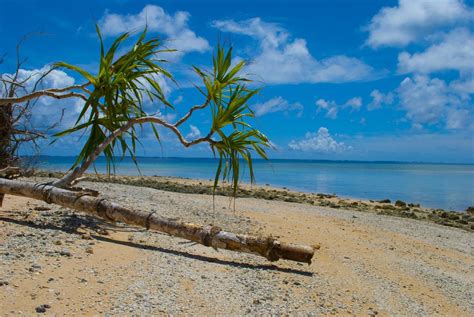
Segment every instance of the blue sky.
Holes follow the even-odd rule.
[[[92,71],[96,68],[99,49],[93,25],[98,23],[108,42],[123,31],[138,30],[147,22],[151,35],[167,39],[166,46],[180,50],[178,54],[167,56],[170,60],[169,68],[178,80],[179,86],[163,81],[169,100],[175,103],[179,115],[189,107],[201,101],[192,85],[196,80],[191,71],[191,65],[208,66],[217,43],[233,44],[237,58],[247,59],[250,63],[246,70],[264,89],[250,104],[256,114],[254,124],[270,137],[277,149],[269,154],[273,158],[293,158],[446,162],[461,162],[474,163],[474,126],[473,122],[474,72],[474,1],[448,0],[351,1],[345,0],[321,1],[82,1],[78,4],[62,1],[19,1],[1,0],[0,35],[3,43],[0,54],[6,53],[5,61],[0,67],[0,73],[11,73],[14,68],[15,45],[27,33],[42,32],[30,38],[22,45],[22,55],[29,58],[22,66],[25,76],[46,68],[53,62],[62,61],[80,65]],[[186,150],[177,144],[175,139],[164,131],[162,147],[153,140],[149,131],[145,130],[139,154],[151,156],[211,156],[209,149],[202,146]],[[58,102],[42,99],[38,104],[34,119],[38,126],[46,126],[57,119],[63,108],[68,110],[61,126],[70,125],[81,103],[77,101]],[[77,153],[82,141],[77,137],[69,137],[51,145],[43,144],[42,155],[72,155]],[[206,133],[210,115],[203,111],[182,130],[190,138]],[[75,75],[57,71],[44,84],[57,87],[82,81]],[[172,121],[177,115],[150,104],[150,110],[163,112],[163,116]]]

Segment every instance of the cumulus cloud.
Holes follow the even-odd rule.
[[[361,97],[355,97],[348,100],[345,105],[349,107],[351,107],[358,110],[362,105],[362,101]]]
[[[406,118],[410,120],[413,126],[420,129],[428,125],[443,126],[447,129],[461,129],[473,126],[468,122],[472,120],[473,110],[471,99],[474,89],[474,34],[469,26],[474,18],[474,9],[466,5],[463,0],[399,0],[396,7],[384,7],[373,17],[368,27],[369,35],[366,43],[373,48],[384,46],[394,46],[403,47],[415,42],[420,48],[414,52],[404,51],[398,54],[398,73],[411,75],[404,79],[393,93],[383,94],[377,90],[372,91],[371,95],[372,99],[368,106],[368,111],[380,108],[385,104],[393,104],[395,96],[399,102],[399,106],[406,114]],[[449,82],[431,75],[443,71],[457,71],[459,75]]]
[[[183,11],[178,11],[171,15],[167,13],[164,9],[156,5],[146,5],[142,11],[136,14],[127,14],[123,15],[112,13],[107,11],[98,23],[104,36],[113,36],[131,31],[140,31],[146,26],[149,32],[157,32],[166,35],[170,41],[168,46],[184,53],[193,51],[202,52],[208,51],[210,48],[208,41],[202,37],[197,36],[195,32],[190,29],[188,25],[188,21],[190,17],[190,13]]]
[[[352,147],[346,145],[342,142],[337,142],[330,134],[328,129],[324,127],[320,127],[317,132],[307,132],[304,139],[299,141],[292,140],[288,145],[290,149],[294,150],[311,152],[326,153],[339,153],[347,151],[352,149]]]
[[[393,104],[394,100],[394,94],[391,92],[384,94],[378,90],[376,89],[370,93],[371,98],[372,96],[372,101],[368,104],[367,109],[370,111],[382,108],[385,105],[389,105]]]
[[[337,117],[338,110],[339,106],[334,102],[336,101],[328,101],[324,99],[318,99],[315,103],[319,113],[322,109],[326,111],[326,117],[333,119],[336,119]]]
[[[468,110],[466,109],[459,109],[453,108],[455,109],[448,109],[447,111],[446,126],[448,129],[461,129],[466,127],[473,123],[470,122],[470,114]]]
[[[80,110],[84,102],[82,99],[72,98],[59,100],[48,97],[39,97],[32,110],[33,115],[31,120],[34,127],[40,129],[44,129],[56,124],[61,120],[61,122],[56,128],[63,129],[67,127],[71,127],[75,121]],[[39,69],[19,69],[18,81],[22,81],[28,79],[25,84],[26,91],[32,91],[34,85],[45,73],[50,72],[42,79],[40,87],[47,88],[64,88],[75,84],[75,79],[67,74],[63,71],[56,69],[50,71],[50,66],[45,66]],[[1,74],[2,78],[10,78],[11,74]],[[64,116],[62,111],[64,108]]]
[[[470,72],[474,71],[474,36],[467,28],[458,28],[443,36],[442,41],[431,46],[424,51],[419,53],[410,54],[407,52],[400,53],[398,57],[398,68],[399,72],[404,73],[414,72],[419,73],[429,73],[446,70],[457,70],[461,72]]]
[[[472,21],[473,15],[472,9],[465,5],[462,0],[399,0],[398,6],[392,7],[384,7],[373,17],[367,28],[369,35],[366,44],[374,48],[382,46],[397,46],[402,47],[428,36],[438,29],[443,27],[456,25]]]
[[[292,39],[290,33],[278,24],[265,22],[258,17],[241,21],[227,20],[215,20],[212,25],[222,31],[245,35],[249,36],[259,41],[259,50],[254,56],[250,56],[251,62],[247,70],[265,82],[273,84],[289,84],[330,82],[335,83],[366,80],[375,76],[372,68],[359,59],[342,55],[338,55],[319,60],[312,56],[308,49],[306,40],[301,38]]]
[[[405,78],[401,83],[398,89],[401,107],[407,111],[407,117],[412,120],[418,123],[432,123],[437,122],[443,113],[445,107],[448,103],[447,87],[444,81],[437,78],[431,79],[424,76],[417,76],[414,78]]]
[[[164,75],[160,73],[153,73],[148,75],[147,76],[147,77],[158,83],[159,86],[164,96],[167,98],[169,95],[173,90],[173,82],[168,78]],[[154,91],[154,89],[150,83],[149,81],[144,78],[140,78],[139,81],[142,86],[148,90],[153,91]],[[150,100],[149,96],[144,92],[142,94],[145,102],[149,102]]]
[[[445,81],[437,78],[430,78],[426,76],[418,75],[412,78],[408,77],[403,80],[397,90],[400,101],[400,107],[406,111],[406,116],[417,126],[421,126],[427,124],[434,124],[444,122],[447,129],[459,129],[467,126],[468,122],[472,119],[472,104],[470,104],[470,98],[464,100],[462,96],[454,92]]]
[[[452,81],[449,86],[451,90],[459,94],[464,99],[469,99],[469,95],[474,93],[474,74],[466,78],[462,78]]]
[[[179,95],[173,102],[173,104],[180,104],[184,99],[182,95]]]
[[[166,121],[167,122],[171,122],[175,120],[176,118],[176,114],[174,113],[164,113],[160,110],[158,110],[155,115],[156,116],[161,119]]]
[[[254,112],[257,117],[262,116],[266,114],[278,112],[283,112],[287,114],[291,111],[295,111],[297,117],[301,117],[303,112],[304,107],[300,102],[290,103],[286,100],[280,96],[271,99],[263,103],[258,103],[253,106]]]
[[[186,139],[192,139],[199,138],[201,135],[201,133],[197,126],[191,125],[190,126],[190,132],[186,135]]]
[[[326,111],[326,117],[332,119],[336,119],[338,114],[339,110],[345,108],[350,108],[353,110],[359,110],[362,105],[362,97],[354,97],[347,100],[343,105],[339,105],[333,100],[318,99],[315,103],[317,107],[317,112]]]

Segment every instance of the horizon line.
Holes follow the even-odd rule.
[[[269,158],[268,160],[260,158],[254,158],[253,161],[302,161],[325,162],[330,162],[363,163],[378,163],[401,164],[426,164],[437,165],[435,164],[444,165],[474,165],[474,162],[438,162],[416,161],[401,161],[393,160],[395,161],[385,160],[353,160],[323,159],[315,159],[307,158],[309,159],[289,158]],[[218,159],[213,157],[197,157],[163,156],[136,156],[136,158],[142,158],[165,159]],[[34,158],[49,157],[74,158],[78,156],[74,155],[23,155],[20,157],[32,157]],[[125,156],[119,158],[120,160],[125,159],[131,159],[131,156]],[[99,158],[103,158],[102,154]]]

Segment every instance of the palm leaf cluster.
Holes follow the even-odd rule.
[[[267,159],[265,149],[269,147],[270,143],[267,137],[248,123],[248,118],[253,117],[253,113],[248,105],[248,101],[260,91],[256,89],[250,89],[247,84],[250,80],[240,75],[245,65],[245,61],[241,61],[232,66],[232,47],[226,51],[223,47],[218,46],[217,51],[213,59],[213,68],[211,72],[206,72],[194,66],[195,71],[202,78],[205,90],[200,89],[202,93],[208,96],[211,100],[212,126],[211,131],[219,136],[219,141],[211,143],[214,153],[218,155],[219,159],[214,182],[214,191],[220,178],[229,181],[235,196],[240,176],[241,159],[247,163],[251,182],[255,181],[252,159],[252,152],[256,152],[261,157]]]
[[[126,33],[118,37],[106,52],[100,30],[96,28],[100,42],[100,60],[98,73],[94,75],[79,67],[62,62],[56,63],[55,67],[63,67],[79,73],[88,81],[93,88],[73,127],[55,135],[61,136],[86,129],[90,132],[86,142],[73,167],[77,165],[92,155],[98,146],[112,133],[132,118],[138,118],[148,115],[144,110],[145,101],[158,101],[166,106],[172,107],[167,101],[158,80],[158,76],[164,76],[173,80],[172,75],[161,66],[165,61],[156,58],[157,54],[171,50],[160,50],[161,42],[157,37],[146,41],[146,30],[140,35],[132,47],[122,55],[118,56],[119,50],[126,40],[130,37],[130,33]],[[139,141],[137,134],[136,127],[132,126],[130,130],[120,135],[109,145],[105,148],[103,153],[106,159],[108,173],[114,165],[115,156],[114,149],[119,146],[123,156],[128,153],[136,163],[135,151],[136,145]],[[152,124],[155,135],[159,139],[157,128]]]
[[[93,155],[108,136],[131,120],[148,116],[144,109],[145,102],[158,102],[168,107],[173,108],[166,99],[157,77],[162,76],[174,81],[173,76],[160,66],[166,61],[156,58],[159,53],[173,51],[160,49],[161,41],[156,38],[146,40],[146,30],[139,36],[132,48],[118,57],[118,52],[130,35],[126,33],[116,39],[106,51],[99,29],[97,27],[100,43],[100,64],[98,72],[94,75],[76,66],[65,63],[57,63],[56,67],[63,67],[79,73],[92,85],[89,96],[73,127],[56,135],[61,136],[82,130],[89,132],[87,140],[75,163],[73,168]],[[203,107],[209,107],[212,118],[212,123],[208,136],[202,140],[208,142],[218,159],[218,164],[214,184],[214,190],[220,179],[229,181],[235,195],[241,172],[241,162],[246,162],[252,183],[255,179],[252,163],[252,153],[256,153],[263,158],[268,158],[265,151],[271,144],[265,135],[250,125],[248,119],[254,116],[247,102],[260,90],[249,88],[248,84],[250,80],[240,75],[245,65],[244,60],[232,65],[232,48],[226,49],[219,45],[213,58],[213,69],[209,71],[194,67],[195,71],[202,80],[202,85],[195,86],[204,96],[206,101]],[[126,133],[119,135],[104,150],[109,174],[114,163],[114,149],[118,147],[123,155],[129,154],[135,162],[136,145],[139,141],[134,125]],[[153,130],[159,142],[159,136],[154,125]],[[173,127],[177,129],[178,123]]]

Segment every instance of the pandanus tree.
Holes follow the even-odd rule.
[[[105,157],[107,164],[107,173],[111,172],[117,156],[129,155],[137,164],[136,153],[139,137],[137,129],[149,125],[159,143],[161,129],[169,130],[185,148],[203,143],[208,144],[217,158],[217,166],[214,183],[215,190],[220,179],[228,180],[235,195],[241,173],[241,161],[246,162],[251,182],[255,181],[252,163],[252,153],[267,159],[266,151],[271,144],[263,133],[251,126],[248,119],[254,116],[247,103],[259,90],[249,87],[250,80],[242,75],[246,61],[233,63],[232,49],[218,46],[213,57],[212,69],[207,70],[194,66],[194,71],[202,82],[194,86],[202,93],[203,103],[190,108],[184,115],[173,123],[165,120],[160,112],[152,114],[145,111],[145,105],[149,103],[174,110],[174,106],[168,101],[160,84],[162,77],[174,82],[173,75],[164,68],[166,61],[160,58],[164,53],[171,54],[173,50],[163,49],[159,38],[148,39],[146,30],[138,36],[131,48],[119,55],[131,35],[126,33],[118,37],[106,51],[100,32],[97,28],[100,45],[99,67],[95,74],[65,62],[56,63],[53,67],[75,72],[83,78],[84,84],[58,89],[46,89],[26,95],[0,98],[0,106],[23,102],[44,96],[58,99],[67,98],[79,98],[85,101],[73,127],[56,134],[57,138],[81,131],[88,135],[82,149],[70,170],[61,178],[51,183],[41,185],[11,180],[0,179],[0,193],[21,195],[36,198],[93,214],[111,221],[119,221],[165,232],[213,247],[260,254],[271,260],[282,258],[306,262],[310,262],[314,251],[311,247],[282,243],[270,237],[266,238],[232,234],[214,226],[200,226],[167,219],[153,213],[129,209],[95,196],[90,192],[74,192],[71,187],[77,183],[100,155]],[[179,129],[195,112],[204,109],[209,110],[212,121],[208,134],[188,141]]]

